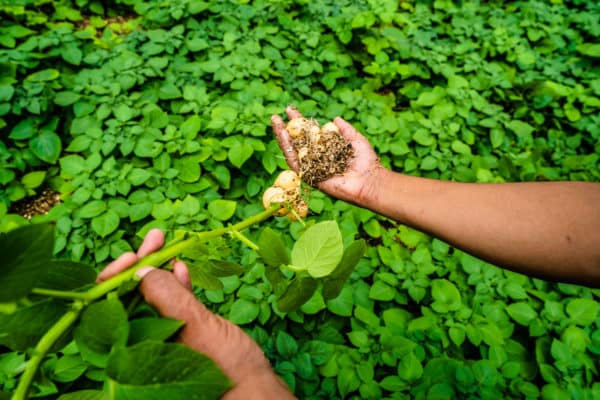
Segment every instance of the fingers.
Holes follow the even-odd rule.
[[[123,254],[118,258],[107,265],[101,273],[97,276],[96,282],[101,282],[125,270],[136,263],[138,260],[138,256],[132,252],[128,252]]]
[[[340,117],[336,117],[333,121],[340,130],[340,133],[351,143],[356,140],[363,138],[361,134],[350,124]]]
[[[140,258],[144,257],[153,252],[159,249],[164,243],[164,236],[163,232],[159,229],[151,229],[146,235],[142,244],[139,248],[136,255]]]
[[[193,317],[193,313],[199,311],[208,312],[203,305],[197,301],[195,297],[181,281],[173,274],[164,270],[156,269],[147,269],[144,267],[138,271],[137,275],[142,277],[140,288],[146,302],[152,306],[162,315],[166,317],[186,321],[190,321]]]
[[[173,269],[173,273],[178,281],[185,287],[189,290],[192,290],[192,284],[190,276],[186,264],[178,260],[172,262]]]
[[[271,121],[275,134],[278,144],[284,155],[288,164],[293,170],[298,171],[298,166],[297,155],[293,148],[289,135],[285,128],[285,123],[279,115],[272,115]]]
[[[291,105],[288,105],[285,110],[287,114],[289,119],[298,118],[304,117],[302,115],[295,106]]]

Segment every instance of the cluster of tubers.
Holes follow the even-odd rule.
[[[274,203],[286,205],[274,215],[282,216],[286,215],[292,220],[304,219],[308,213],[308,205],[301,197],[301,181],[299,176],[292,170],[285,170],[279,174],[273,185],[265,191],[262,198],[265,209],[269,208]]]

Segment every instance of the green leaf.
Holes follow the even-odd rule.
[[[445,279],[436,279],[431,282],[432,295],[434,302],[430,305],[436,312],[443,313],[458,310],[461,306],[461,294],[453,283]]]
[[[518,323],[522,325],[527,326],[537,317],[537,313],[528,303],[524,302],[519,302],[508,305],[506,308],[507,313]]]
[[[57,400],[109,400],[109,394],[101,391],[95,390],[83,390],[81,391],[73,392],[64,394],[60,396]]]
[[[292,265],[307,270],[312,277],[319,278],[331,274],[341,260],[343,255],[343,243],[341,233],[335,221],[325,221],[316,224],[310,227],[303,233],[295,244],[292,251],[291,260]]]
[[[342,289],[338,296],[326,302],[328,310],[337,315],[348,317],[352,315],[354,304],[353,292],[351,288],[347,286],[342,288]]]
[[[244,163],[253,155],[254,149],[251,145],[245,142],[239,141],[235,141],[228,151],[228,158],[231,163],[237,168],[241,168]]]
[[[234,214],[237,206],[237,202],[229,200],[218,199],[211,201],[208,205],[208,210],[211,215],[215,218],[221,221],[225,221],[231,218]]]
[[[206,264],[207,271],[212,275],[218,277],[223,277],[236,275],[240,275],[246,271],[244,267],[239,264],[227,261],[219,260],[208,260]]]
[[[29,117],[22,120],[15,125],[9,133],[8,137],[15,140],[19,140],[28,139],[34,136],[38,131],[38,125],[36,121],[33,117]]]
[[[106,373],[109,378],[109,390],[114,400],[143,400],[154,399],[187,400],[191,399],[202,400],[217,399],[231,387],[230,381],[210,358],[193,350],[181,344],[146,341],[130,347],[115,351],[109,358]]]
[[[247,324],[255,320],[258,316],[260,309],[259,305],[255,303],[245,299],[237,299],[233,304],[229,313],[228,319],[232,322],[236,324]]]
[[[103,213],[107,209],[106,202],[102,200],[93,200],[83,206],[79,211],[79,218],[92,218],[98,216]]]
[[[183,182],[190,183],[196,182],[200,179],[201,173],[201,169],[199,164],[196,160],[191,157],[182,157],[175,160],[173,167],[179,171],[177,178]]]
[[[369,298],[374,300],[381,301],[389,301],[393,300],[396,294],[396,290],[392,287],[385,283],[378,280],[374,282],[369,291]]]
[[[600,58],[600,44],[596,43],[583,43],[578,45],[577,46],[576,48],[579,53],[594,58]]]
[[[128,180],[132,185],[137,186],[141,185],[147,181],[152,175],[152,173],[145,169],[139,168],[133,168],[130,172],[128,176]]]
[[[170,82],[165,82],[159,89],[159,98],[163,100],[170,100],[178,98],[182,96],[182,94],[179,88],[172,83]]]
[[[207,272],[206,266],[201,263],[194,263],[187,266],[190,275],[191,281],[193,285],[207,290],[223,290],[223,283],[219,279],[212,275]]]
[[[287,333],[283,331],[279,331],[276,338],[275,343],[276,349],[279,354],[286,359],[292,359],[296,354],[298,350],[298,345],[293,337]]]
[[[67,305],[63,302],[48,299],[19,309],[11,314],[4,314],[0,312],[0,345],[5,346],[14,351],[24,351],[35,346],[39,340],[67,310]]]
[[[90,266],[85,264],[68,261],[52,261],[48,263],[48,270],[46,274],[40,278],[36,285],[37,287],[41,288],[59,290],[72,290],[95,283],[97,272]]]
[[[33,287],[47,274],[54,244],[54,227],[49,224],[40,224],[36,225],[28,225],[17,228],[7,233],[0,233],[0,288],[0,303],[14,301],[28,294]]]
[[[498,148],[504,142],[505,134],[504,130],[499,128],[494,128],[490,129],[490,138],[492,145],[494,148]]]
[[[43,182],[46,176],[46,171],[35,171],[24,175],[21,179],[21,183],[28,189],[33,189],[39,187]]]
[[[452,150],[456,152],[457,153],[464,155],[471,155],[471,148],[460,140],[454,140],[451,145]]]
[[[121,302],[118,298],[110,298],[92,304],[86,308],[81,317],[79,324],[75,330],[74,334],[77,345],[83,358],[91,364],[100,367],[106,367],[109,354],[113,348],[124,347],[127,342],[129,331],[129,327],[127,314]]]
[[[423,373],[423,367],[421,363],[415,355],[414,352],[410,352],[409,354],[401,358],[398,365],[398,376],[404,380],[409,382],[413,382],[421,377]]]
[[[444,95],[443,91],[436,90],[429,92],[422,92],[419,96],[415,103],[418,106],[430,107],[438,103],[442,99]]]
[[[0,103],[10,101],[15,91],[13,87],[9,85],[1,84],[0,85]]]
[[[73,178],[80,174],[80,173],[86,169],[86,161],[81,157],[77,155],[68,155],[60,159],[60,165],[62,173],[68,177]]]
[[[59,382],[72,382],[81,376],[86,370],[88,366],[86,362],[78,355],[64,355],[53,364],[52,375],[53,379]]]
[[[318,286],[318,281],[309,277],[300,277],[296,276],[288,286],[283,294],[277,300],[277,307],[282,312],[293,312],[299,308],[311,298]]]
[[[258,243],[259,248],[258,253],[266,265],[273,267],[278,267],[282,265],[286,265],[290,263],[289,255],[282,238],[273,230],[267,227],[262,232],[259,238]]]
[[[164,341],[168,339],[176,333],[184,324],[184,322],[172,319],[164,318],[145,317],[133,320],[129,322],[129,331],[128,344],[131,345],[148,340]]]
[[[346,367],[342,367],[337,376],[337,386],[343,399],[350,393],[358,389],[360,385],[360,380],[356,374],[354,368]]]
[[[36,72],[27,76],[26,81],[35,82],[42,82],[49,81],[57,79],[60,75],[59,71],[55,69],[45,69]]]
[[[75,93],[71,91],[64,91],[56,93],[54,100],[55,104],[65,107],[77,102],[81,97],[82,96],[77,93]]]
[[[379,318],[370,310],[360,305],[356,305],[354,312],[354,316],[360,321],[373,328],[379,327]]]
[[[517,136],[521,137],[525,137],[531,135],[531,133],[536,129],[527,123],[519,120],[513,120],[508,123],[508,128],[512,130]]]
[[[116,212],[112,210],[108,210],[108,211],[101,215],[92,219],[91,224],[92,228],[96,233],[102,237],[106,237],[113,232],[118,228],[120,222],[120,218]]]
[[[180,125],[180,131],[186,140],[194,140],[196,137],[201,127],[201,121],[199,116],[193,115]]]
[[[590,299],[580,298],[570,300],[567,304],[566,310],[572,322],[578,325],[585,326],[591,325],[596,319],[599,309],[598,302]]]
[[[362,238],[361,240],[353,241],[345,250],[342,259],[335,269],[323,282],[323,296],[326,300],[335,298],[339,295],[345,283],[348,279],[366,250],[366,243]]]
[[[58,135],[52,132],[47,132],[47,131],[39,134],[38,136],[31,139],[29,145],[30,148],[35,155],[42,160],[48,163],[55,163],[59,158],[62,148],[61,141]]]

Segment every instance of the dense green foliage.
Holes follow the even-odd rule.
[[[600,44],[600,6],[593,0],[505,2],[449,1],[257,1],[121,0],[109,8],[96,0],[0,0],[0,231],[26,222],[10,212],[10,205],[47,185],[60,192],[64,202],[36,221],[56,220],[55,255],[100,265],[137,245],[147,230],[157,226],[166,230],[215,228],[260,211],[260,195],[285,162],[271,135],[268,118],[292,102],[306,115],[324,121],[341,114],[368,137],[386,166],[409,174],[468,182],[555,180],[600,180]],[[307,225],[328,219],[337,219],[346,247],[358,235],[367,240],[368,251],[336,298],[337,288],[322,287],[299,311],[283,315],[275,304],[276,285],[265,274],[265,265],[255,252],[237,243],[215,245],[222,259],[241,263],[247,271],[244,275],[219,278],[222,288],[196,291],[213,310],[248,328],[270,358],[276,370],[301,398],[490,398],[599,399],[600,320],[598,290],[532,279],[493,267],[424,234],[313,191],[308,202],[312,213]],[[45,395],[94,387],[96,370],[81,370],[82,350],[70,346],[46,359],[36,390]],[[0,353],[0,391],[13,391],[16,377],[23,369],[24,352]],[[282,218],[271,223],[289,249],[305,227]],[[250,239],[260,243],[259,232],[251,232]]]

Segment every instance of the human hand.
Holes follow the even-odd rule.
[[[349,169],[342,175],[336,175],[318,184],[318,188],[332,196],[365,207],[369,207],[372,195],[375,191],[378,173],[383,169],[376,154],[366,138],[359,133],[353,126],[338,116],[333,121],[339,129],[341,133],[352,146],[354,151],[354,156],[350,163]],[[278,143],[284,154],[290,167],[298,173],[298,164],[297,155],[292,146],[289,135],[285,128],[286,124],[279,115],[273,115],[271,121]],[[287,106],[286,112],[289,119],[302,117],[301,113],[293,106]]]
[[[186,266],[183,262],[175,260],[171,262],[173,272],[151,267],[143,267],[135,274],[141,279],[140,288],[146,302],[155,308],[165,317],[184,321],[185,325],[180,332],[178,341],[210,357],[234,383],[234,387],[224,395],[223,399],[293,398],[287,387],[273,371],[261,348],[238,326],[208,310],[192,293],[190,276]],[[97,282],[101,282],[130,267],[142,258],[159,249],[164,243],[164,234],[158,228],[149,231],[138,251],[125,253],[109,264],[98,276]]]

